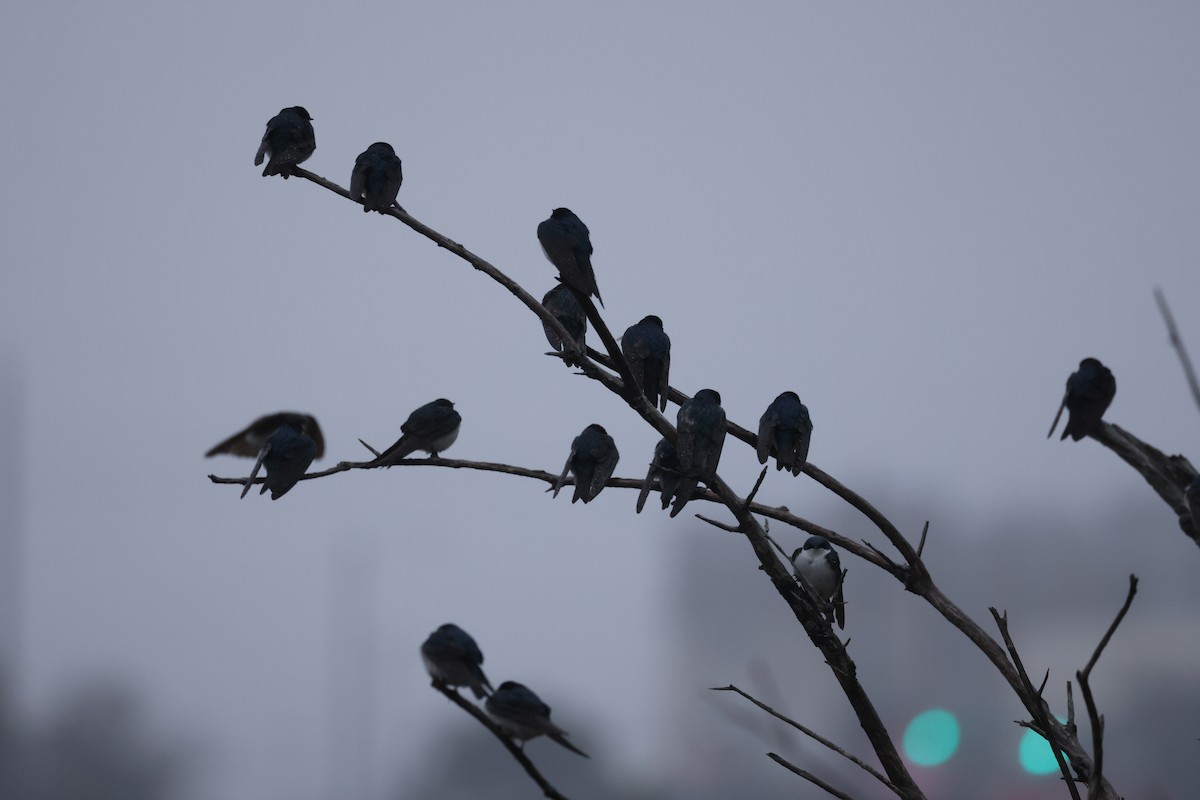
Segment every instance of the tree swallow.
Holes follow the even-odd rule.
[[[442,625],[427,638],[420,648],[421,656],[428,673],[434,682],[452,688],[462,686],[469,686],[476,698],[481,699],[492,691],[492,686],[482,671],[483,655],[472,637],[456,625],[448,623]]]
[[[546,735],[560,745],[586,758],[590,757],[566,739],[566,732],[550,721],[551,709],[532,691],[522,684],[512,681],[505,681],[484,703],[485,710],[494,722],[510,736],[521,743],[541,735]]]
[[[649,315],[625,331],[620,342],[622,352],[640,389],[652,405],[662,411],[666,410],[669,382],[670,356],[670,339],[663,329],[662,319],[653,315]]]
[[[554,498],[566,482],[568,471],[575,475],[575,488],[572,503],[581,500],[586,504],[598,495],[615,469],[619,456],[614,440],[599,424],[591,424],[573,441],[568,459],[553,491]]]
[[[454,410],[453,403],[446,399],[439,399],[424,405],[413,411],[401,426],[402,436],[366,467],[381,467],[390,466],[418,450],[424,451],[435,457],[454,443],[459,433],[462,417]]]
[[[844,628],[844,601],[842,591],[843,575],[838,554],[827,539],[818,535],[812,535],[802,547],[795,550],[791,557],[794,570],[797,574],[802,574],[807,582],[823,599],[832,603],[838,628]]]
[[[312,118],[304,107],[297,106],[283,109],[269,120],[254,162],[256,166],[261,165],[266,154],[270,154],[269,160],[263,171],[262,176],[280,175],[285,179],[291,176],[293,167],[307,160],[315,150],[315,135],[311,122]]]
[[[808,411],[795,392],[787,391],[780,394],[770,405],[760,419],[757,441],[757,456],[761,464],[766,464],[773,446],[776,452],[777,470],[788,469],[794,476],[799,475],[807,459],[813,427]]]
[[[316,441],[304,432],[301,423],[294,420],[286,420],[272,432],[259,452],[257,460],[241,495],[244,499],[261,467],[266,469],[266,477],[260,490],[260,495],[270,489],[272,500],[277,500],[289,491],[303,476],[315,457],[317,450]]]
[[[573,212],[565,208],[555,208],[548,219],[538,225],[537,236],[548,259],[557,268],[564,283],[586,296],[594,295],[603,307],[591,263],[593,249],[588,228]]]
[[[350,184],[350,195],[353,200],[362,202],[364,212],[376,211],[382,214],[394,204],[402,182],[402,166],[391,145],[385,142],[376,142],[357,157],[352,173]]]
[[[244,429],[234,434],[213,447],[205,453],[206,457],[223,454],[245,457],[257,457],[271,433],[287,422],[297,427],[305,434],[312,438],[316,446],[315,459],[323,458],[324,444],[321,430],[314,416],[292,412],[279,412],[260,417]]]
[[[721,399],[719,393],[711,389],[702,389],[680,407],[677,416],[677,448],[681,472],[684,476],[678,484],[670,516],[675,517],[691,498],[700,481],[709,482],[714,478],[721,454],[726,433],[726,414],[720,405]]]
[[[587,324],[585,311],[572,291],[565,284],[557,283],[542,299],[542,306],[557,319],[580,347],[584,347]],[[550,326],[543,322],[544,331],[548,342],[555,351],[562,351],[565,346],[558,335]]]
[[[671,498],[676,492],[682,476],[678,453],[674,445],[667,439],[663,437],[656,446],[653,458],[641,487],[636,507],[637,513],[641,513],[650,490],[656,486],[660,489],[662,505],[664,511],[670,504]]]
[[[1047,438],[1051,437],[1065,407],[1068,412],[1068,421],[1059,440],[1064,440],[1069,436],[1076,442],[1097,429],[1104,413],[1114,398],[1116,390],[1116,383],[1111,371],[1095,358],[1085,358],[1080,363],[1079,369],[1068,377],[1065,393]]]

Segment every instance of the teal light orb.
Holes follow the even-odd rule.
[[[1051,747],[1045,738],[1032,730],[1026,729],[1019,742],[1018,755],[1021,768],[1026,772],[1033,775],[1043,775],[1055,772],[1059,769]]]
[[[961,736],[959,723],[953,714],[943,709],[930,709],[919,714],[908,724],[903,737],[903,748],[906,756],[911,762],[920,766],[937,766],[951,758],[958,748]]]

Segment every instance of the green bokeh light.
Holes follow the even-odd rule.
[[[1043,775],[1058,771],[1058,766],[1049,743],[1039,734],[1032,730],[1026,729],[1020,740],[1018,754],[1021,767],[1028,773],[1035,775]]]
[[[931,709],[918,714],[907,726],[903,739],[903,748],[910,761],[920,766],[934,766],[944,763],[956,752],[960,741],[960,727],[954,715],[943,709]]]

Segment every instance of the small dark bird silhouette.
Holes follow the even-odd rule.
[[[714,479],[726,436],[726,414],[720,405],[721,399],[719,393],[711,389],[702,389],[680,407],[677,417],[678,436],[676,445],[681,471],[684,477],[677,486],[670,517],[676,516],[692,497],[701,480],[708,484]]]
[[[590,757],[566,739],[566,732],[550,721],[551,709],[531,690],[522,684],[512,681],[506,681],[485,701],[485,710],[495,723],[510,736],[522,743],[543,734],[562,746],[586,758]]]
[[[316,455],[317,445],[313,438],[304,433],[301,424],[294,420],[286,420],[270,434],[259,453],[255,464],[241,495],[242,499],[247,494],[260,469],[265,467],[266,475],[259,494],[270,490],[272,500],[277,500],[289,491],[303,476]]]
[[[423,663],[434,682],[450,687],[469,686],[477,699],[483,699],[493,688],[480,667],[484,659],[481,651],[472,637],[456,625],[448,623],[442,625],[427,638],[420,648]]]
[[[562,325],[580,347],[584,347],[587,324],[586,313],[573,292],[564,284],[558,283],[542,298],[542,304]],[[543,322],[543,328],[548,342],[555,351],[562,351],[565,345],[553,328]]]
[[[557,497],[560,490],[565,484],[569,471],[575,475],[575,488],[572,503],[581,500],[586,504],[599,494],[615,469],[619,456],[614,440],[599,424],[591,424],[573,440],[570,453],[563,470],[553,490],[553,497]]]
[[[308,159],[315,150],[315,134],[311,122],[312,118],[304,107],[297,106],[283,109],[269,120],[254,162],[256,166],[262,164],[265,155],[270,154],[269,160],[263,171],[262,176],[281,175],[285,180],[292,175],[293,168]]]
[[[371,468],[391,466],[419,449],[435,457],[454,443],[459,433],[462,418],[449,400],[442,398],[426,404],[413,411],[401,426],[402,436],[392,445],[366,466]]]
[[[385,213],[395,202],[403,180],[401,160],[395,153],[391,145],[385,142],[375,142],[357,157],[352,173],[350,184],[350,195],[353,200],[362,202],[364,212],[374,211]]]
[[[664,332],[662,320],[654,315],[649,315],[625,331],[621,340],[621,350],[637,384],[650,403],[665,412],[668,398],[671,342],[669,336]]]
[[[314,458],[319,460],[324,454],[324,443],[321,430],[314,416],[292,412],[279,412],[258,418],[244,429],[234,434],[213,447],[205,453],[206,458],[221,454],[253,458],[257,456],[269,437],[277,428],[286,423],[295,425],[305,434],[312,438],[316,446]]]
[[[839,628],[844,628],[845,618],[843,588],[843,573],[838,554],[827,539],[818,535],[812,535],[804,545],[793,552],[791,559],[795,573],[802,574],[807,582],[821,598],[832,603],[836,622]]]
[[[1082,360],[1078,370],[1070,375],[1066,383],[1066,391],[1047,437],[1051,437],[1058,424],[1064,408],[1068,410],[1068,421],[1059,440],[1065,440],[1069,435],[1075,442],[1080,440],[1098,428],[1103,415],[1115,396],[1116,384],[1113,373],[1097,359],[1088,357]]]
[[[760,463],[766,464],[773,446],[776,454],[777,470],[786,469],[794,475],[799,475],[807,459],[813,427],[808,411],[794,391],[784,391],[772,402],[760,419],[757,440],[757,455]]]
[[[565,208],[555,208],[548,219],[538,225],[537,236],[548,259],[557,268],[564,283],[586,296],[594,295],[603,306],[591,263],[593,249],[588,228],[573,212]]]
[[[650,490],[655,487],[659,488],[661,494],[662,508],[667,509],[683,477],[676,448],[668,439],[662,438],[656,446],[653,458],[640,490],[636,508],[637,513],[641,513]]]

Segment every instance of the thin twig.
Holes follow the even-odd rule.
[[[808,772],[792,764],[777,754],[769,751],[768,757],[787,769],[817,786],[832,796],[841,800],[855,800],[852,796],[845,793],[839,790]]]
[[[798,730],[824,746],[850,761],[874,777],[890,790],[895,791],[896,787],[882,774],[855,756],[814,731],[784,715],[734,685],[730,684],[722,687],[711,687],[711,691],[733,692],[748,700],[757,707]]]
[[[925,545],[927,536],[929,529],[929,522],[927,519],[924,524],[923,528],[916,552],[919,559],[923,556],[923,549]]]
[[[1130,575],[1129,586],[1124,603],[1097,646],[1083,670],[1075,674],[1087,708],[1090,724],[1092,729],[1094,766],[1089,782],[1089,799],[1100,797],[1102,788],[1104,717],[1098,713],[1090,686],[1090,676],[1091,672],[1115,631],[1126,615],[1137,592],[1138,580],[1136,576]]]
[[[569,800],[546,780],[520,747],[476,705],[464,698],[456,691],[447,687],[438,681],[433,681],[431,685],[437,690],[473,717],[498,738],[513,757],[522,767],[543,792],[545,797],[555,800]]]
[[[1176,351],[1184,371],[1185,377],[1195,402],[1200,408],[1200,386],[1194,369],[1167,303],[1165,296],[1160,287],[1154,288],[1154,294],[1168,331],[1170,343]]]
[[[1039,732],[1049,744],[1073,800],[1080,800],[1080,796],[1057,738],[1056,731],[1051,725],[1047,707],[1039,692],[1035,692],[1030,679],[1009,632],[1006,612],[1003,616],[993,607],[988,607],[998,627],[1027,694],[1024,704],[1040,728]]]

